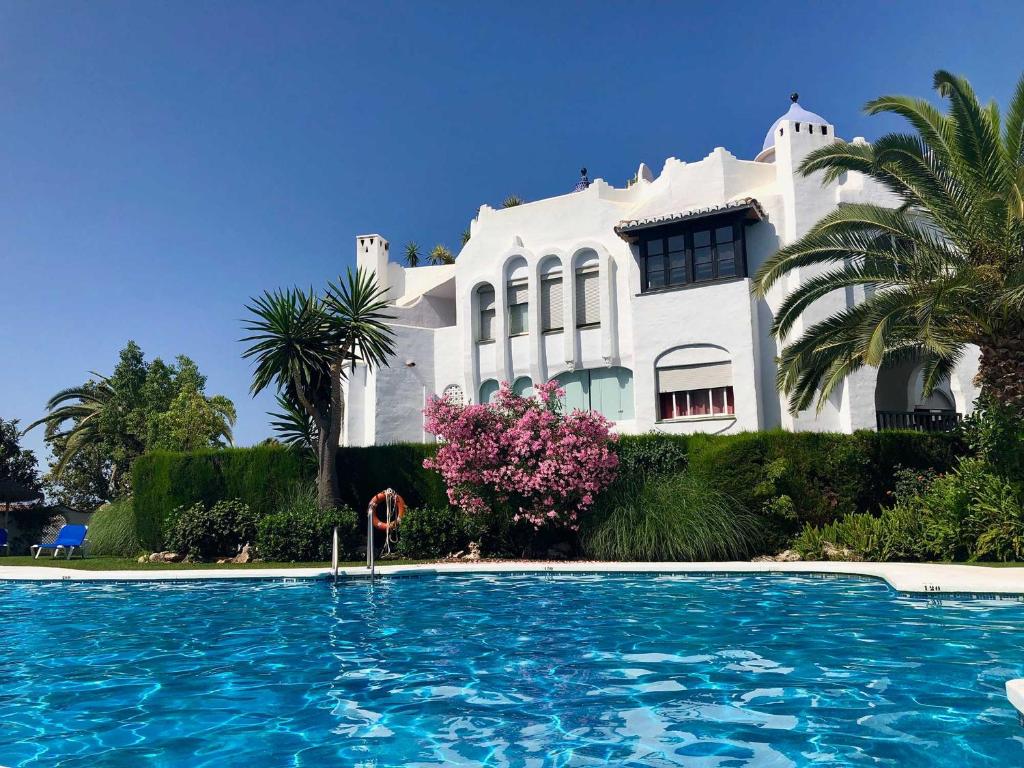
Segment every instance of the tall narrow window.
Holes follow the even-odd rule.
[[[528,333],[528,288],[526,280],[507,284],[507,295],[509,326],[509,335],[520,335]]]
[[[483,342],[494,341],[495,301],[495,296],[494,289],[488,284],[477,289],[478,304],[479,310],[479,320],[478,341]]]
[[[597,267],[584,267],[576,271],[576,327],[584,327],[600,325],[599,273]]]
[[[563,286],[560,274],[545,275],[541,281],[541,306],[542,332],[563,330]]]

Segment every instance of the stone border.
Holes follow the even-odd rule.
[[[688,574],[700,575],[725,574],[808,574],[868,577],[883,580],[893,589],[901,593],[977,597],[1011,596],[1024,597],[1024,568],[992,568],[964,565],[806,561],[796,562],[731,562],[657,563],[508,561],[471,563],[437,563],[413,565],[383,565],[377,568],[378,576],[401,576],[455,574],[544,573]],[[0,581],[113,582],[150,582],[252,579],[299,580],[329,578],[330,568],[264,569],[222,569],[91,571],[51,567],[17,566],[0,566]],[[369,577],[366,567],[339,568],[339,576],[348,579]]]

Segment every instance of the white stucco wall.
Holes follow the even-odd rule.
[[[484,380],[509,381],[527,375],[536,384],[565,371],[620,366],[633,371],[634,418],[616,425],[621,431],[714,432],[775,428],[846,431],[874,427],[877,371],[863,370],[848,380],[819,413],[815,408],[792,416],[775,386],[780,345],[770,334],[773,315],[788,291],[821,269],[804,269],[789,275],[762,300],[751,297],[749,277],[642,294],[639,252],[614,231],[621,221],[668,215],[754,197],[766,216],[746,227],[747,274],[751,275],[781,246],[791,242],[843,202],[893,203],[889,193],[854,173],[826,186],[816,177],[804,178],[795,171],[808,152],[836,140],[834,127],[825,123],[812,129],[781,119],[775,128],[775,146],[760,154],[760,161],[741,160],[720,147],[695,163],[669,158],[656,176],[642,166],[637,182],[622,190],[596,179],[588,189],[500,210],[483,205],[471,225],[471,238],[452,265],[407,269],[389,259],[389,243],[378,234],[357,237],[358,264],[385,277],[394,306],[397,355],[388,367],[372,373],[355,371],[348,382],[347,443],[363,444],[425,439],[421,412],[426,399],[457,383],[474,403]],[[659,422],[655,361],[667,351],[694,345],[711,345],[727,351],[733,373],[735,416]],[[575,321],[576,267],[582,263],[598,265],[600,326],[577,329]],[[540,288],[542,272],[561,272],[563,289],[563,332],[540,333]],[[509,337],[506,282],[526,279],[529,305],[527,334]],[[794,329],[794,335],[863,297],[854,292],[837,292],[811,308]],[[485,283],[495,290],[494,342],[479,343],[477,288]],[[958,410],[965,412],[974,396],[972,380],[977,361],[973,357],[951,378],[950,389]]]

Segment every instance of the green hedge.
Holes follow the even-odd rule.
[[[190,507],[200,501],[209,508],[222,499],[237,499],[250,506],[258,517],[273,511],[280,498],[297,482],[308,481],[313,471],[308,461],[300,453],[278,446],[258,446],[249,448],[235,448],[178,453],[160,451],[149,453],[136,460],[132,472],[133,494],[140,543],[151,550],[162,547],[162,535],[167,515],[177,507]]]
[[[313,479],[314,469],[302,454],[281,446],[263,446],[179,453],[159,451],[146,454],[135,462],[133,469],[133,490],[140,541],[149,549],[159,549],[167,515],[177,507],[189,507],[199,502],[209,507],[223,499],[237,499],[249,505],[258,517],[273,512],[296,483]],[[438,474],[423,468],[423,461],[434,451],[434,445],[396,444],[364,448],[341,448],[337,460],[342,502],[359,512],[364,512],[371,497],[388,486],[397,490],[411,507],[447,505],[446,489]]]
[[[825,525],[853,512],[872,512],[891,504],[897,466],[948,471],[964,448],[958,435],[908,432],[792,433],[779,430],[722,436],[649,434],[622,437],[618,443],[624,474],[692,472],[704,479],[714,491],[725,494],[762,518],[768,534],[762,543],[766,551],[786,545],[804,525]],[[136,461],[133,473],[134,497],[140,542],[151,549],[159,548],[162,523],[172,509],[201,502],[209,506],[223,499],[238,499],[250,505],[259,517],[276,510],[294,482],[312,479],[313,469],[303,455],[275,445],[184,453],[155,452]],[[438,473],[423,468],[423,462],[437,447],[429,444],[398,444],[339,450],[337,461],[342,500],[362,520],[370,497],[389,486],[401,493],[410,508],[446,508],[446,490]],[[506,536],[498,536],[492,546],[500,548]]]
[[[739,501],[744,507],[765,517],[767,536],[765,546],[768,551],[785,545],[806,525],[823,526],[854,512],[873,512],[892,503],[896,468],[950,470],[964,447],[956,434],[925,434],[914,432],[859,432],[849,435],[834,433],[792,433],[779,430],[722,436],[695,436],[690,439],[689,470],[707,479],[717,490]]]
[[[430,444],[403,443],[369,447],[341,448],[336,456],[342,502],[356,510],[357,514],[364,514],[371,498],[390,486],[401,495],[409,508],[440,507],[448,505],[446,489],[439,473],[423,468],[423,461],[435,452],[437,446]]]

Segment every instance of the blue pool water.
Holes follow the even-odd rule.
[[[705,768],[808,766],[993,767],[1024,766],[1024,733],[1002,692],[1005,679],[1024,676],[1024,604],[1013,601],[952,600],[939,602],[899,596],[877,581],[799,577],[537,576],[396,578],[376,583],[268,582],[185,584],[0,584],[0,764],[7,766],[544,766],[690,766]]]

